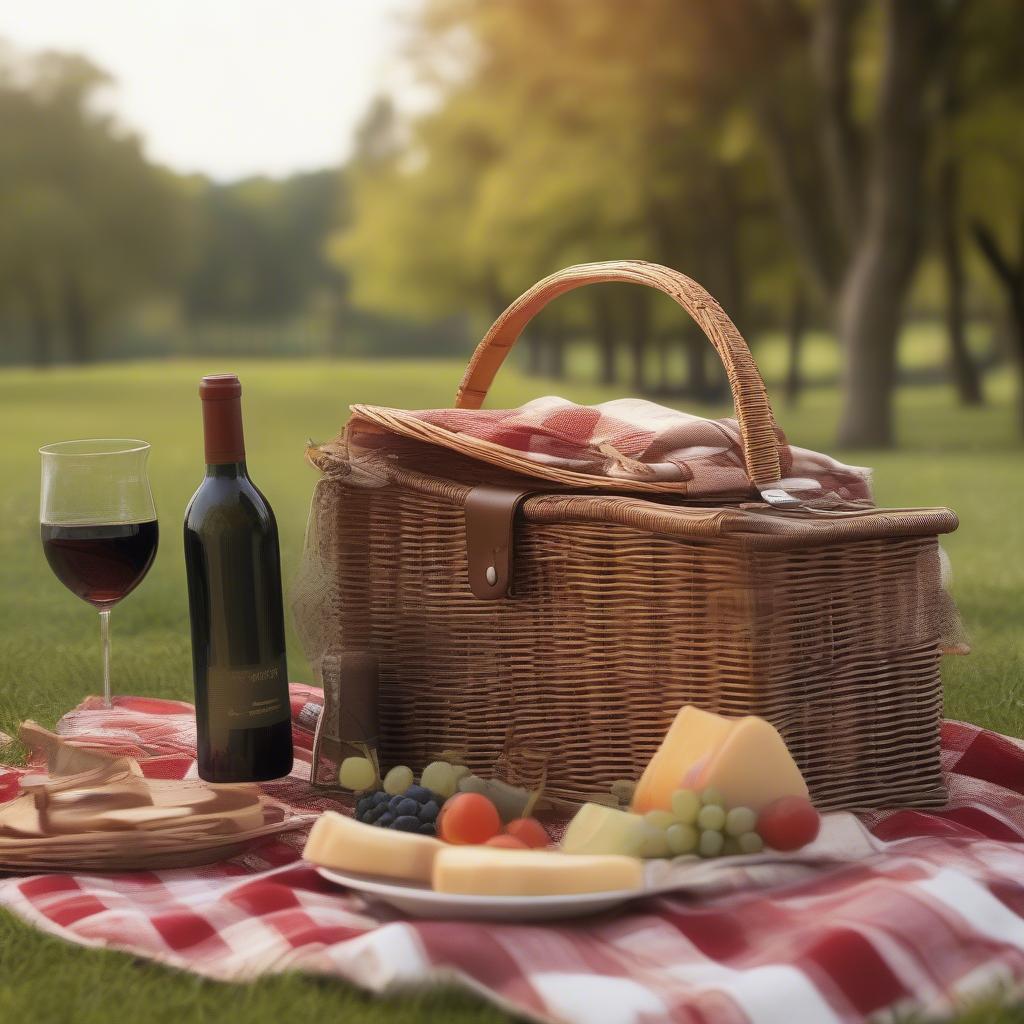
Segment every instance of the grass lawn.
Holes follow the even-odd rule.
[[[151,475],[163,532],[162,547],[148,579],[112,616],[114,691],[191,699],[191,679],[180,527],[184,506],[203,473],[197,378],[222,366],[187,361],[103,366],[81,371],[4,370],[0,376],[0,560],[5,568],[0,597],[0,729],[10,733],[27,716],[49,725],[86,694],[98,692],[100,667],[96,615],[57,583],[45,562],[38,538],[38,447],[45,442],[84,436],[140,436],[152,442]],[[1024,735],[1024,516],[1024,450],[1016,439],[1008,379],[990,381],[992,405],[982,410],[959,410],[947,388],[908,388],[899,395],[900,450],[882,453],[842,453],[845,460],[874,465],[877,500],[890,505],[950,505],[961,514],[961,530],[944,542],[954,565],[956,593],[975,649],[971,656],[946,661],[947,714],[1013,734]],[[237,1020],[495,1021],[508,1019],[467,995],[449,994],[380,1004],[338,983],[286,976],[239,988],[209,984],[111,953],[69,948],[0,915],[0,1019],[66,1020],[106,1022],[117,1016],[157,1021],[210,1020],[230,1016]],[[335,435],[352,400],[416,408],[449,405],[463,367],[457,362],[307,362],[234,360],[246,389],[245,409],[250,470],[278,513],[286,581],[297,569],[314,472],[302,461],[303,442]],[[792,441],[830,450],[837,413],[835,391],[810,392],[797,410],[776,410]],[[557,388],[552,384],[525,379],[510,366],[501,373],[491,405],[512,405]],[[557,385],[558,391],[583,402],[615,396],[588,385]],[[308,668],[292,638],[289,657],[292,679],[308,679]],[[1017,1019],[996,1011],[977,1010],[971,1021]]]

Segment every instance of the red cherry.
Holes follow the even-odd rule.
[[[775,801],[763,809],[758,817],[756,829],[766,845],[780,851],[793,851],[804,847],[816,838],[820,829],[820,815],[808,799],[798,796],[786,796]]]
[[[499,834],[488,839],[483,845],[491,847],[511,849],[529,849],[528,845],[520,839],[512,835],[504,834]]]
[[[540,822],[533,818],[519,818],[508,823],[504,829],[507,834],[515,837],[528,847],[535,848],[544,848],[551,844],[550,837]]]

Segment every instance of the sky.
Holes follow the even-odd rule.
[[[415,91],[402,75],[399,61],[406,19],[419,0],[57,0],[0,0],[0,38],[22,49],[63,49],[85,54],[115,77],[117,84],[106,99],[121,119],[142,136],[148,156],[183,172],[202,172],[223,181],[254,174],[280,175],[337,164],[348,152],[353,131],[372,97],[384,89],[398,97]]]

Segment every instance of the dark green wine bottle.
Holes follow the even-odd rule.
[[[220,783],[270,780],[288,775],[293,763],[278,533],[274,514],[267,500],[250,480],[246,466],[241,410],[241,386],[236,375],[205,376],[200,384],[207,468],[205,477],[189,504],[183,528],[190,611],[197,727],[198,772],[204,780]]]

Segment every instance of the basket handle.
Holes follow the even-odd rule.
[[[712,343],[724,364],[734,401],[748,477],[762,493],[776,489],[781,476],[779,445],[774,418],[762,378],[748,347],[735,325],[705,288],[679,272],[657,264],[640,261],[613,261],[570,266],[541,280],[512,303],[497,319],[473,353],[457,392],[455,408],[477,409],[482,405],[495,376],[507,354],[531,319],[553,299],[578,287],[601,282],[624,282],[651,286],[671,297],[690,314]],[[764,497],[784,503],[789,496],[782,492]]]

